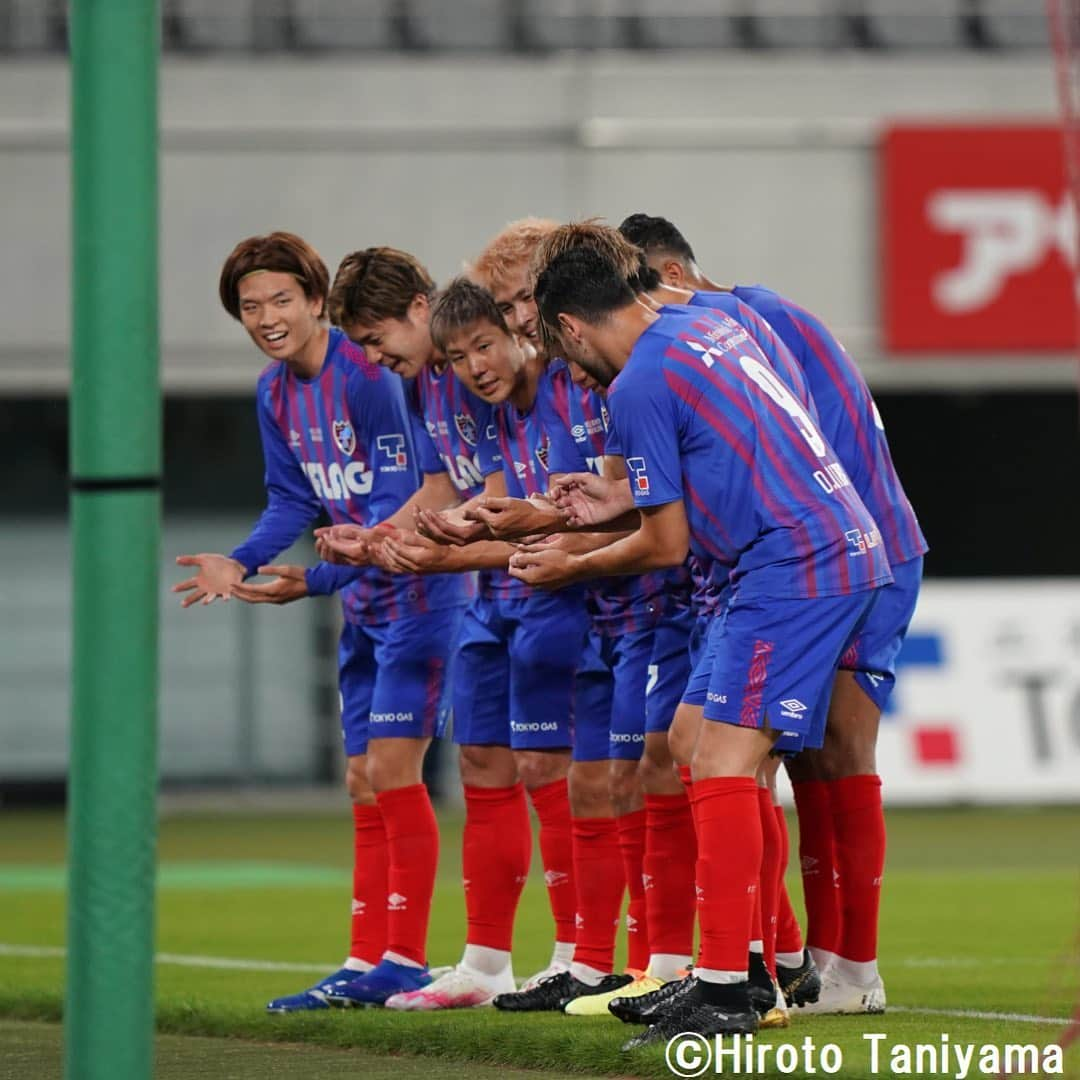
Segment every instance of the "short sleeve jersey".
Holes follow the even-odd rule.
[[[509,400],[492,408],[490,420],[482,436],[478,450],[478,461],[483,477],[502,470],[508,497],[527,498],[531,495],[542,494],[548,490],[550,444],[537,407],[537,399],[545,392],[544,385],[550,377],[549,369],[544,371],[538,384],[537,397],[527,410],[519,410]],[[528,596],[533,590],[525,582],[509,577],[506,595],[517,598]]]
[[[416,378],[413,388],[417,418],[415,437],[420,470],[425,474],[446,472],[464,501],[484,493],[484,480],[480,457],[480,445],[491,422],[492,406],[470,392],[446,365],[440,371],[429,364]],[[478,583],[482,595],[489,597],[509,593],[512,580],[505,571],[492,569],[478,573]]]
[[[551,474],[590,471],[601,474],[603,458],[608,452],[609,413],[600,394],[575,386],[563,360],[554,360],[549,367],[550,378],[542,383],[536,406],[549,439],[549,468]],[[667,613],[689,605],[689,577],[686,568],[676,568],[670,571],[656,571],[645,574],[601,579],[587,588],[586,596],[593,628],[599,633],[609,637],[641,631],[656,625]]]
[[[290,492],[298,499],[305,491],[311,507],[308,522],[323,510],[333,523],[355,523],[369,528],[394,513],[416,489],[418,479],[410,419],[399,378],[368,361],[362,351],[337,329],[331,329],[326,358],[321,372],[311,380],[298,377],[282,362],[271,363],[259,378],[257,406],[266,463],[266,484],[273,500],[276,492]],[[341,590],[345,618],[353,623],[377,623],[463,603],[466,585],[455,575],[393,575],[375,567],[366,568]],[[258,529],[233,555],[248,566],[261,554]]]
[[[609,392],[608,405],[626,460],[635,502],[641,508],[682,500],[686,508],[693,553],[729,570],[730,581],[742,598],[794,598],[842,595],[865,591],[892,580],[878,529],[832,450],[806,411],[775,373],[763,354],[736,321],[714,311],[704,321],[692,315],[663,314],[642,334]]]
[[[882,419],[861,371],[840,343],[818,318],[764,286],[738,286],[730,293],[765,319],[788,346],[802,370],[817,407],[822,432],[835,449],[854,486],[879,526],[890,563],[895,567],[928,551],[928,546],[893,463]]]

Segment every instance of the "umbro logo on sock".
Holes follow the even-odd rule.
[[[638,925],[638,920],[636,919],[628,913],[626,914],[625,921],[626,928],[628,932],[636,932]]]
[[[648,890],[654,887],[653,882],[653,875],[642,873],[642,881],[643,889]]]
[[[585,921],[583,917],[580,913],[575,913],[575,927],[578,929],[583,928],[585,924]]]
[[[407,902],[407,897],[395,892],[388,895],[388,911],[394,912],[406,910]]]
[[[568,882],[569,876],[567,873],[554,870],[547,870],[544,874],[544,879],[546,886],[550,888]]]
[[[353,898],[351,906],[351,912],[352,916],[359,916],[364,914],[367,902]]]

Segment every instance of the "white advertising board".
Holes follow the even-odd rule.
[[[878,759],[887,804],[963,802],[1080,802],[1080,579],[1033,580],[926,582],[901,658],[890,710],[882,720]]]

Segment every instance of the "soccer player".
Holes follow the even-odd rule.
[[[426,936],[438,854],[438,830],[420,767],[434,729],[450,650],[463,605],[462,581],[455,577],[394,576],[374,567],[360,570],[322,564],[309,570],[269,565],[323,511],[335,522],[373,523],[390,515],[415,491],[417,480],[408,418],[399,381],[371,363],[340,331],[325,326],[328,271],[316,252],[298,236],[281,232],[244,239],[225,260],[220,279],[221,302],[270,361],[259,378],[256,404],[266,466],[267,507],[247,539],[229,555],[182,556],[176,561],[197,571],[173,590],[188,593],[184,605],[233,596],[251,602],[287,603],[300,597],[341,590],[345,621],[338,652],[348,788],[354,807],[355,845],[352,945],[342,968],[308,990],[270,1002],[269,1011],[286,1012],[326,1008],[328,996],[346,991],[355,1002],[380,1003],[391,993],[427,985]],[[270,584],[244,584],[255,573],[276,575]]]
[[[581,250],[561,254],[540,276],[535,290],[541,314],[580,365],[609,387],[609,409],[630,471],[630,486],[611,485],[593,520],[616,521],[636,507],[640,513],[640,529],[609,546],[580,556],[532,545],[512,558],[510,572],[534,584],[561,586],[598,575],[643,571],[681,563],[690,547],[728,567],[735,591],[722,620],[713,620],[705,659],[712,674],[703,724],[692,761],[699,846],[697,873],[702,946],[695,978],[666,1013],[628,1048],[692,1030],[704,1034],[750,1032],[758,1027],[746,976],[754,888],[760,874],[762,836],[755,776],[767,753],[820,745],[831,677],[870,607],[877,588],[892,579],[875,524],[814,422],[734,321],[716,327],[691,315],[660,315],[639,304],[617,269],[593,251]]]
[[[580,671],[588,625],[583,589],[577,587],[549,597],[518,582],[519,595],[503,617],[513,617],[530,637],[542,643],[541,654],[546,665],[565,658],[570,680],[552,685],[553,672],[548,671],[541,685],[561,696],[544,707],[540,725],[573,745],[569,790],[572,825],[576,936],[569,968],[519,993],[504,993],[493,1000],[498,1009],[517,1011],[561,1009],[575,998],[625,987],[632,977],[613,973],[615,931],[625,885],[619,840],[608,788],[610,707],[606,712],[596,704],[593,677]],[[539,398],[569,384],[564,367],[546,368],[541,358],[524,356],[491,293],[470,281],[461,278],[451,284],[437,302],[432,322],[433,339],[447,356],[456,375],[473,391],[496,406],[480,452],[483,472],[502,470],[508,495],[522,500],[546,491],[549,485],[550,439],[540,420]]]
[[[800,848],[808,921],[807,945],[823,974],[823,988],[818,1001],[805,1007],[812,1012],[881,1012],[886,997],[876,961],[880,890],[885,858],[885,828],[875,750],[880,717],[895,680],[895,662],[916,604],[927,545],[894,466],[881,418],[861,371],[819,318],[763,286],[722,288],[699,269],[692,248],[676,227],[665,219],[636,213],[621,223],[620,230],[644,251],[650,266],[673,288],[697,290],[692,303],[712,304],[717,297],[730,296],[753,309],[774,328],[799,363],[818,409],[821,429],[878,524],[895,581],[880,594],[862,632],[837,673],[825,743],[821,751],[802,755],[788,763],[800,822]],[[778,958],[782,983],[805,976],[808,964],[792,950]],[[797,940],[797,926],[788,904],[782,918],[791,949]]]
[[[662,313],[691,311],[688,300],[730,314],[743,328],[811,416],[817,416],[803,376],[793,356],[766,323],[754,311],[729,294],[707,294],[717,300],[712,305],[688,292],[661,285],[658,273],[646,264],[641,249],[630,243],[619,231],[594,219],[561,227],[541,244],[534,259],[534,269],[541,269],[561,252],[586,246],[611,261],[644,303]],[[751,941],[750,972],[764,1027],[786,1026],[788,1020],[783,1000],[775,989],[775,910],[783,871],[773,792],[779,760],[772,756],[764,761],[758,781],[764,844],[761,885],[756,894],[755,929]],[[689,761],[700,724],[708,680],[704,677],[688,688],[685,680],[679,724],[671,734],[674,741],[687,744],[679,761],[683,781],[689,785]],[[727,586],[721,571],[719,584],[711,585],[699,559],[694,562],[704,578],[698,590],[714,597],[703,609],[709,617],[726,600]],[[693,842],[683,845],[688,854],[682,864],[668,860],[668,876],[689,889],[693,884]],[[680,910],[677,894],[672,892],[666,918],[652,920],[657,926],[684,927],[685,940],[692,940],[692,917],[686,921],[671,918]],[[663,746],[656,751],[657,763],[666,766],[666,775],[674,781],[667,741],[663,737]],[[628,1008],[636,1013],[651,1006],[656,994]],[[624,1001],[613,1007],[617,1013],[628,1010]],[[687,869],[686,881],[671,868]],[[698,632],[699,642],[708,635]],[[669,715],[664,734],[672,723]],[[694,893],[686,891],[691,904]]]
[[[467,919],[466,951],[457,967],[423,989],[390,999],[387,1006],[408,1011],[487,1005],[497,994],[516,990],[511,964],[512,927],[520,893],[528,873],[532,844],[526,791],[541,818],[540,842],[557,934],[551,966],[528,981],[527,986],[569,967],[573,943],[574,896],[566,777],[569,764],[569,717],[577,648],[551,649],[542,631],[567,606],[542,593],[533,595],[504,572],[512,548],[506,543],[476,543],[463,547],[437,544],[414,535],[399,535],[378,544],[390,560],[415,560],[416,569],[481,570],[478,594],[468,608],[458,644],[453,685],[453,737],[458,749],[466,806],[463,858]],[[474,498],[486,490],[479,445],[492,422],[492,406],[458,380],[430,332],[436,286],[415,256],[383,246],[353,253],[341,263],[330,294],[332,320],[366,349],[368,356],[411,382],[418,423],[416,443],[425,486],[451,483],[454,503]],[[518,345],[499,343],[521,366],[543,367],[535,357],[528,362]],[[487,469],[490,491],[504,493],[501,466]],[[439,509],[431,500],[414,504],[423,509]]]

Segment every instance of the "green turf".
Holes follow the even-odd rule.
[[[483,1012],[404,1016],[369,1010],[274,1018],[261,1013],[267,998],[300,988],[339,963],[345,944],[351,852],[348,815],[337,817],[178,817],[161,823],[158,946],[166,961],[157,966],[159,1028],[169,1033],[297,1042],[326,1047],[356,1046],[375,1053],[426,1054],[461,1063],[462,1075],[473,1075],[466,1062],[623,1075],[669,1075],[658,1053],[627,1058],[617,1048],[633,1030],[611,1021],[548,1016],[515,1017]],[[889,813],[890,853],[882,915],[882,963],[892,1007],[1007,1013],[1066,1019],[1078,996],[1080,810],[1068,810],[910,811]],[[64,931],[63,895],[54,885],[65,847],[58,815],[6,813],[0,831],[0,944],[62,947]],[[1058,1033],[1057,1025],[897,1011],[868,1024],[896,1041],[940,1043],[944,1031],[957,1043],[1050,1042]],[[59,1018],[64,972],[61,958],[0,955],[0,1015],[30,1020]],[[431,934],[431,962],[452,963],[460,953],[465,918],[459,880],[460,819],[444,814],[443,855]],[[860,1037],[868,1023],[860,1018],[802,1018],[796,1017],[790,1030],[759,1037],[764,1041],[834,1041],[844,1049],[844,1077],[867,1076],[868,1049]],[[536,859],[523,899],[515,942],[515,970],[520,977],[545,965],[550,950],[551,922]],[[311,972],[184,966],[195,957],[313,965]]]
[[[271,1077],[292,1080],[325,1080],[330,1075],[362,1076],[366,1080],[429,1080],[432,1064],[423,1058],[379,1055],[358,1050],[318,1047],[300,1043],[271,1043],[159,1034],[155,1046],[155,1080],[266,1080]],[[31,1022],[0,1021],[0,1080],[60,1080],[63,1068],[62,1028],[57,1024]],[[467,1075],[478,1080],[537,1080],[537,1072],[470,1064]],[[571,1080],[571,1074],[544,1073],[541,1080]],[[444,1076],[455,1075],[447,1070],[441,1070]]]

